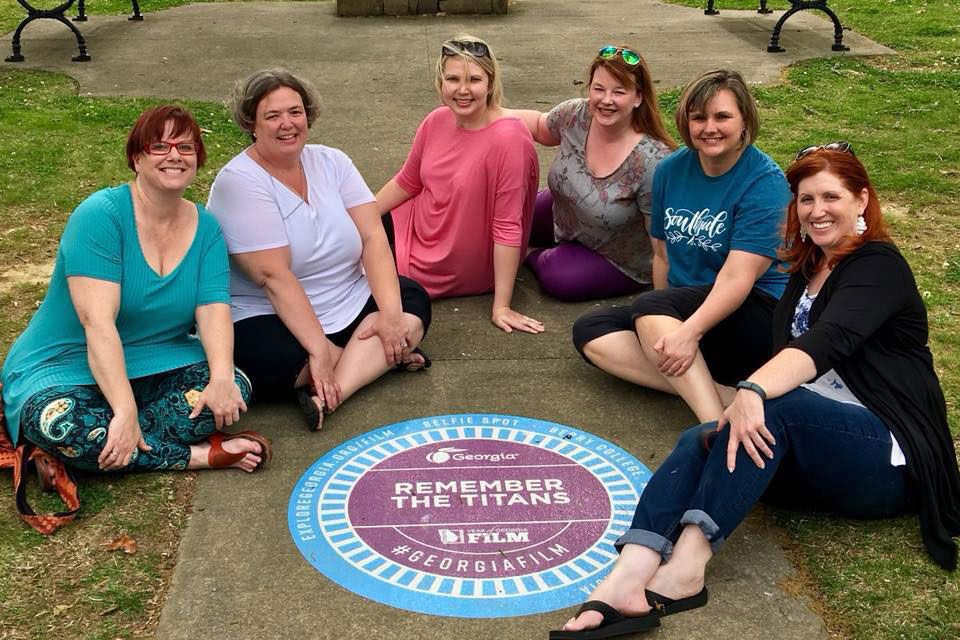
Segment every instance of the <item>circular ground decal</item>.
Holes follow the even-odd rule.
[[[616,556],[612,543],[629,527],[638,498],[651,472],[626,451],[592,434],[559,424],[508,415],[465,414],[416,419],[379,428],[342,444],[319,459],[300,477],[289,501],[289,529],[301,553],[317,570],[347,589],[378,602],[423,613],[463,617],[519,616],[559,609],[581,602],[609,569]]]

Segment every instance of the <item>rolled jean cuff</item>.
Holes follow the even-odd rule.
[[[699,510],[688,510],[683,515],[680,521],[680,525],[694,525],[699,527],[710,544],[713,553],[716,553],[725,540],[724,536],[721,534],[720,529],[713,519],[706,512]]]
[[[640,529],[629,529],[615,542],[614,546],[619,553],[626,544],[638,544],[649,548],[660,554],[663,563],[670,559],[673,551],[673,543],[666,538],[656,533]]]

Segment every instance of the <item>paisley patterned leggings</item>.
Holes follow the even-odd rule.
[[[190,458],[190,445],[205,440],[216,430],[213,414],[206,408],[195,420],[188,417],[200,393],[209,382],[210,371],[206,361],[179,369],[131,380],[131,385],[139,410],[139,422],[145,442],[153,448],[149,451],[135,450],[126,471],[142,471],[186,468]],[[98,471],[98,457],[106,442],[107,432],[113,413],[106,400],[95,385],[53,387],[32,395],[22,409],[21,424],[24,437],[35,445],[62,460],[66,465],[89,471]],[[236,369],[235,379],[245,403],[250,401],[251,385],[245,374]]]

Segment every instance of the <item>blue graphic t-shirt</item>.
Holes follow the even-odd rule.
[[[661,161],[654,174],[650,236],[665,241],[669,263],[668,284],[672,287],[712,284],[731,250],[745,251],[775,259],[766,273],[760,277],[755,286],[776,298],[781,297],[788,277],[777,269],[776,252],[782,241],[782,228],[791,194],[783,172],[771,158],[752,145],[747,147],[733,168],[721,176],[711,177],[703,172],[696,152],[685,147]]]

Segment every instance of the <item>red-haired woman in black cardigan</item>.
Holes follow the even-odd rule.
[[[707,562],[762,496],[783,503],[815,506],[848,517],[878,518],[918,510],[922,540],[933,561],[948,570],[956,569],[957,549],[952,537],[960,534],[960,478],[943,396],[928,347],[928,317],[909,266],[889,238],[875,193],[864,168],[848,143],[832,143],[803,149],[786,174],[793,196],[789,208],[783,259],[790,264],[791,278],[773,316],[775,356],[738,385],[738,393],[719,421],[688,429],[643,492],[631,528],[616,543],[622,553],[610,575],[596,589],[585,607],[551,639],[613,637],[658,625],[660,617],[707,604],[704,573]],[[603,636],[583,631],[603,626]]]

